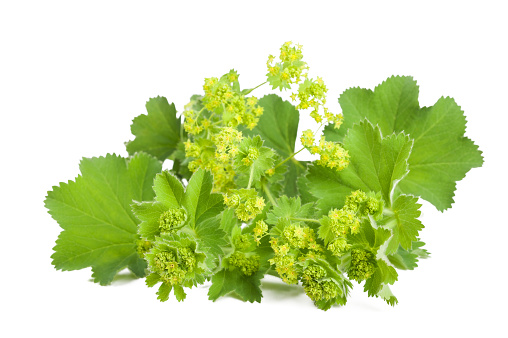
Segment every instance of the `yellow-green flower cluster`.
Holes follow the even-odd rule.
[[[376,268],[374,255],[370,252],[362,249],[352,249],[351,252],[351,261],[350,266],[348,270],[348,277],[359,282],[367,279],[374,274]]]
[[[251,188],[252,189],[233,189],[223,195],[224,203],[230,208],[235,209],[235,213],[238,219],[246,222],[254,218],[263,211],[265,206],[265,202],[263,198],[258,196],[256,190]]]
[[[202,100],[205,107],[208,111],[222,115],[222,122],[224,126],[230,126],[235,127],[241,124],[246,126],[247,128],[252,129],[256,126],[263,112],[263,108],[257,105],[258,101],[256,97],[245,98],[239,90],[238,75],[233,69],[218,80],[216,77],[206,78],[203,87],[205,94]]]
[[[238,146],[242,139],[242,134],[237,128],[240,124],[252,130],[257,124],[264,108],[258,105],[258,100],[255,96],[247,97],[241,93],[236,71],[232,70],[219,78],[214,77],[206,78],[203,87],[205,94],[201,97],[194,97],[185,107],[183,114],[185,119],[183,124],[189,138],[184,142],[186,158],[189,158],[188,169],[193,172],[200,168],[211,171],[214,176],[214,192],[225,192],[235,188],[235,174],[233,159],[238,153]]]
[[[364,217],[368,215],[372,215],[376,218],[382,213],[384,204],[380,196],[368,196],[364,191],[358,190],[353,192],[348,196],[346,197],[345,206],[350,210],[354,212],[360,217]]]
[[[291,84],[300,82],[302,77],[305,76],[304,72],[307,68],[306,63],[302,61],[303,56],[302,51],[302,46],[298,45],[294,46],[291,41],[290,41],[283,44],[280,49],[280,61],[275,63],[275,56],[270,55],[267,62],[268,74],[267,72],[268,81],[273,87],[273,89],[278,88],[282,91],[283,87],[289,89]]]
[[[142,258],[144,258],[145,253],[147,253],[152,247],[152,242],[149,241],[144,239],[140,239],[136,241],[136,246],[138,255]]]
[[[238,146],[243,139],[242,132],[234,128],[230,127],[226,127],[221,129],[219,133],[215,134],[212,139],[216,146],[215,156],[217,160],[223,163],[231,162],[237,154],[238,154],[239,150]]]
[[[201,111],[197,112],[193,110],[184,110],[183,113],[184,119],[184,123],[183,123],[185,131],[190,134],[196,135],[202,132],[204,127],[203,120],[203,118],[198,124],[199,115]],[[207,119],[207,124],[209,125],[210,123]]]
[[[256,226],[253,229],[254,240],[258,246],[260,243],[261,238],[266,234],[268,230],[268,225],[262,220],[260,220],[256,222]]]
[[[204,263],[206,256],[204,253],[196,252],[197,243],[187,235],[170,234],[163,234],[159,237],[156,237],[149,252],[145,253],[144,257],[148,264],[148,268],[152,276],[156,275],[157,279],[170,286],[175,286],[177,285],[191,287],[194,283],[193,278],[205,271],[200,265]]]
[[[330,223],[330,230],[334,237],[327,247],[335,256],[341,256],[352,247],[347,241],[347,233],[356,234],[359,232],[361,223],[361,218],[370,215],[377,215],[382,212],[383,206],[383,202],[379,199],[372,196],[368,196],[364,191],[356,190],[346,197],[345,205],[340,209],[333,209],[329,211],[328,216]]]
[[[315,243],[315,239],[314,230],[307,226],[303,226],[303,227],[298,224],[290,224],[285,227],[282,233],[282,236],[289,245],[294,248],[303,249],[308,247],[310,243]]]
[[[243,138],[241,132],[234,128],[230,127],[223,127],[218,133],[211,136],[211,139],[205,138],[199,138],[194,143],[189,139],[184,142],[186,157],[194,159],[188,165],[189,170],[193,172],[200,168],[210,170],[214,176],[214,191],[224,192],[235,187],[234,181],[235,173],[233,165],[234,158],[238,153],[238,146]]]
[[[300,84],[297,94],[294,94],[290,97],[295,101],[297,97],[300,103],[295,107],[298,109],[306,109],[311,108],[313,109],[310,115],[314,120],[318,123],[322,122],[322,117],[319,113],[319,107],[326,105],[326,94],[328,90],[323,81],[319,76],[316,80],[306,78],[304,82]]]
[[[339,286],[331,280],[324,278],[326,277],[326,273],[325,269],[318,265],[311,265],[304,269],[302,276],[302,284],[306,293],[312,301],[326,300],[330,300],[334,299],[339,296],[340,290]]]
[[[275,254],[273,258],[269,260],[270,265],[275,265],[275,269],[284,282],[288,284],[296,284],[298,281],[298,272],[296,263],[304,261],[309,258],[321,257],[320,253],[323,249],[316,241],[316,237],[313,230],[307,226],[301,226],[298,224],[287,224],[279,237],[273,237],[270,241],[271,246]]]
[[[259,263],[260,257],[257,255],[249,255],[245,253],[241,252],[235,252],[227,258],[227,264],[232,267],[239,269],[241,273],[247,276],[250,276],[254,274],[258,271],[260,266],[260,261]]]
[[[290,246],[286,243],[280,243],[279,238],[272,238],[270,241],[271,246],[275,254],[273,258],[269,259],[269,263],[272,265],[275,265],[275,269],[283,281],[288,284],[298,284],[298,276],[297,269],[295,264],[297,261],[297,256],[293,253],[290,254]]]
[[[173,285],[182,284],[187,274],[193,272],[196,266],[197,261],[193,251],[189,248],[183,247],[174,252],[170,251],[163,251],[156,253],[152,259],[152,263],[150,267],[152,271],[158,273],[162,281],[168,284]]]
[[[320,159],[316,161],[317,164],[323,166],[331,168],[340,171],[346,168],[349,164],[349,159],[350,157],[348,151],[343,148],[339,143],[328,141],[325,140],[324,135],[320,140],[317,150],[317,152],[320,156]],[[311,146],[311,153],[315,154],[314,153],[315,148]]]
[[[346,237],[348,233],[355,234],[359,232],[360,224],[360,218],[356,216],[356,213],[347,207],[342,207],[344,208],[330,210],[328,216],[330,220],[330,229],[335,238],[335,239],[328,244],[327,248],[336,256],[341,256],[346,251],[350,249],[351,245],[347,241]]]
[[[324,116],[328,121],[329,124],[333,124],[334,128],[335,129],[339,129],[343,122],[343,115],[341,114],[334,114],[330,112],[329,112],[328,108],[325,107],[324,110]]]
[[[312,154],[320,154],[320,159],[316,161],[317,164],[322,166],[331,168],[340,171],[346,168],[349,164],[349,153],[338,143],[325,140],[324,135],[320,140],[318,144],[315,144],[314,134],[311,129],[303,131],[300,141],[301,140],[303,146],[307,148]]]
[[[180,208],[178,209],[170,209],[164,212],[160,215],[159,222],[159,229],[161,233],[174,233],[180,225],[181,226],[186,220],[187,216],[185,210]]]
[[[251,245],[251,240],[247,234],[240,234],[238,235],[233,237],[233,240],[232,240],[235,250],[241,250],[239,251],[247,250]]]

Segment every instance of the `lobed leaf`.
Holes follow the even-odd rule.
[[[96,158],[84,158],[80,164],[81,175],[73,181],[62,183],[48,192],[45,205],[51,215],[63,229],[54,247],[53,264],[59,270],[76,270],[88,267],[92,267],[94,281],[104,285],[109,284],[119,271],[127,267],[139,277],[144,276],[146,264],[137,254],[136,248],[138,221],[132,213],[130,205],[133,199],[140,201],[151,200],[154,196],[151,186],[156,173],[161,170],[161,162],[147,154],[139,153],[129,160],[116,155]]]
[[[403,193],[419,196],[432,203],[438,210],[442,211],[452,206],[456,182],[464,178],[466,173],[472,168],[481,166],[483,162],[481,152],[475,144],[468,138],[464,136],[466,127],[466,120],[461,109],[451,97],[441,97],[434,106],[420,108],[418,100],[419,89],[412,77],[391,77],[371,91],[367,89],[355,88],[348,89],[340,96],[339,100],[344,116],[344,125],[338,130],[331,126],[327,126],[324,133],[328,140],[339,141],[344,140],[347,130],[366,118],[371,122],[379,127],[383,135],[402,132],[408,134],[414,141],[413,150],[409,159],[409,174],[399,183],[398,188]]]

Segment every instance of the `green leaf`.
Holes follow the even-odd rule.
[[[221,215],[220,228],[227,234],[231,234],[232,229],[237,225],[238,221],[237,217],[235,215],[235,210],[233,209],[228,208],[223,211]]]
[[[306,177],[308,190],[318,199],[317,204],[324,214],[331,208],[339,208],[343,206],[345,199],[351,192],[359,189],[365,192],[381,192],[387,206],[391,206],[394,190],[397,184],[407,173],[407,160],[411,152],[412,142],[409,137],[403,134],[393,134],[383,138],[379,129],[365,120],[350,128],[344,140],[343,147],[349,151],[350,163],[346,169],[339,171],[317,165],[309,166],[309,172]]]
[[[257,103],[265,110],[256,127],[252,130],[243,130],[243,134],[247,136],[252,136],[259,135],[264,141],[264,146],[274,149],[280,155],[282,159],[286,159],[294,153],[299,121],[299,113],[291,103],[284,101],[277,95],[273,94],[262,97]],[[285,194],[290,197],[298,195],[297,178],[303,174],[306,168],[305,162],[298,161],[294,159],[287,162],[287,171],[283,185]]]
[[[156,200],[160,203],[167,209],[175,208],[179,208],[181,204],[182,199],[184,195],[184,188],[181,182],[177,178],[167,171],[163,171],[163,172],[157,175],[154,181],[153,189],[156,195]]]
[[[394,284],[398,277],[396,270],[391,266],[387,265],[384,260],[378,259],[377,262],[377,267],[375,272],[370,278],[366,280],[364,287],[364,291],[368,293],[369,297],[378,296],[378,293],[382,290],[385,285],[390,284],[390,285]]]
[[[146,265],[136,252],[137,230],[139,221],[135,218],[131,211],[132,200],[144,201],[151,200],[154,196],[151,186],[155,176],[161,169],[161,162],[147,154],[139,153],[129,160],[115,155],[96,158],[84,158],[80,164],[81,175],[73,181],[62,183],[48,192],[45,205],[51,215],[63,229],[54,248],[55,252],[52,256],[55,267],[62,270],[76,270],[92,266],[94,281],[104,285],[109,284],[119,271],[127,267],[140,277],[144,276]]]
[[[273,167],[275,153],[269,148],[263,146],[263,141],[259,135],[252,138],[248,137],[243,139],[239,146],[239,152],[235,159],[235,163],[237,171],[246,174],[248,178],[252,176],[253,181],[259,181],[261,177],[265,175],[265,171]],[[256,152],[256,159],[249,159],[249,154],[250,150]],[[244,160],[247,160],[249,164],[245,165]]]
[[[385,242],[393,233],[389,230],[381,227],[375,228],[370,223],[369,219],[362,220],[359,232],[356,234],[348,234],[347,239],[348,243],[354,245],[361,245],[367,250],[371,251],[375,253]]]
[[[318,230],[318,237],[324,241],[325,245],[327,245],[331,242],[336,238],[336,236],[332,230],[331,225],[331,221],[329,217],[325,216],[320,219],[320,226]]]
[[[212,284],[210,287],[208,294],[210,300],[214,301],[223,296],[233,292],[240,297],[244,301],[255,302],[260,302],[262,297],[262,292],[260,286],[261,284],[260,280],[263,276],[263,274],[259,272],[251,276],[245,276],[238,270],[223,269],[212,276]]]
[[[146,105],[148,115],[140,115],[135,117],[131,126],[131,131],[135,139],[126,143],[126,147],[129,154],[133,154],[142,151],[150,154],[162,161],[169,157],[175,151],[183,133],[180,118],[176,118],[176,110],[173,103],[170,105],[165,97],[159,97],[149,99]]]
[[[173,289],[175,294],[176,298],[179,302],[184,300],[186,298],[186,294],[184,291],[183,287],[180,285],[174,285]]]
[[[158,299],[162,302],[164,302],[168,300],[169,299],[169,295],[172,289],[172,286],[168,284],[164,283],[162,283],[159,287],[158,291],[157,292],[158,297],[156,298]]]
[[[217,193],[211,193],[213,185],[213,176],[207,171],[199,169],[192,176],[186,189],[185,194],[182,200],[182,204],[186,209],[191,227],[195,226],[200,221],[210,217],[214,217],[220,213],[224,208],[222,195]]]
[[[284,195],[277,199],[277,205],[274,205],[270,212],[267,214],[267,218],[266,222],[273,225],[277,224],[278,220],[282,218],[290,220],[294,218],[306,218],[312,215],[314,211],[314,203],[309,203],[302,206],[301,202],[300,197],[288,197]]]
[[[170,209],[176,209],[180,208],[184,193],[184,188],[181,182],[168,171],[164,171],[161,173],[157,174],[154,180],[153,190],[155,193],[155,201],[147,202],[143,202],[133,201],[132,210],[137,218],[141,221],[138,230],[140,236],[149,240],[154,240],[154,237],[160,235],[159,221],[161,214]]]
[[[472,168],[481,166],[484,160],[478,148],[469,138],[465,137],[466,120],[461,109],[451,97],[441,97],[434,106],[420,108],[418,100],[419,89],[415,81],[410,77],[391,77],[371,91],[366,89],[354,88],[346,90],[339,98],[344,117],[344,124],[338,131],[331,126],[325,127],[325,135],[328,140],[341,141],[344,137],[347,129],[351,128],[354,124],[367,118],[370,122],[379,126],[383,135],[401,132],[408,134],[414,139],[413,150],[409,159],[409,174],[402,180],[398,186],[402,193],[420,196],[430,202],[439,210],[443,211],[452,206],[456,182],[464,178],[466,173]]]
[[[390,306],[395,306],[398,302],[397,298],[394,296],[388,285],[383,285],[382,289],[377,293],[377,296],[381,298],[387,302]]]
[[[418,198],[416,197],[405,195],[400,195],[395,201],[392,208],[393,216],[383,220],[379,224],[387,226],[392,229],[393,235],[388,244],[386,251],[387,254],[394,253],[400,245],[402,248],[407,250],[411,249],[412,243],[413,241],[417,241],[418,232],[423,228],[423,224],[418,219],[421,213],[419,209],[422,205],[417,203]]]
[[[219,217],[211,217],[199,222],[193,230],[192,236],[193,234],[197,240],[198,245],[198,249],[206,254],[205,264],[210,271],[216,268],[219,262],[218,260],[220,255],[224,254],[222,248],[227,246],[228,242],[226,239],[226,234],[220,227],[220,221]],[[183,231],[187,231],[185,228]]]
[[[159,274],[155,273],[151,273],[146,277],[145,282],[148,287],[152,287],[154,286],[161,281]]]
[[[150,240],[154,240],[155,237],[160,235],[160,227],[159,222],[161,214],[168,210],[162,203],[158,202],[149,202],[137,202],[132,205],[132,210],[135,215],[141,222],[138,228],[138,234],[143,238]]]

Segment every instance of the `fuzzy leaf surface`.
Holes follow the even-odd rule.
[[[223,296],[233,292],[240,297],[243,301],[256,302],[261,302],[262,292],[260,287],[261,283],[260,281],[263,276],[263,273],[258,273],[252,276],[244,276],[238,269],[230,270],[225,268],[215,274],[212,278],[212,285],[211,285],[208,293],[209,299],[214,301]]]
[[[317,204],[324,214],[332,208],[339,208],[343,206],[345,199],[352,191],[360,189],[366,192],[381,192],[386,204],[391,205],[393,191],[397,184],[407,173],[407,160],[411,152],[412,140],[402,133],[390,135],[382,138],[379,128],[373,126],[367,121],[363,121],[349,129],[343,143],[344,148],[349,151],[350,163],[346,169],[339,171],[317,165],[309,166],[309,172],[306,177],[308,190],[318,199]]]
[[[398,186],[402,193],[420,196],[431,203],[439,210],[444,210],[452,206],[457,181],[461,180],[470,169],[482,165],[483,159],[478,147],[469,138],[465,137],[466,121],[462,110],[452,98],[442,97],[431,107],[420,107],[418,100],[419,89],[412,77],[391,77],[373,90],[357,88],[348,89],[340,96],[339,100],[344,116],[344,124],[338,131],[331,126],[325,127],[325,135],[328,140],[339,141],[343,140],[347,130],[366,118],[374,125],[378,125],[383,135],[402,132],[409,134],[414,141],[413,150],[409,159],[409,174],[402,180]]]
[[[191,228],[202,220],[210,217],[214,217],[222,211],[224,207],[222,195],[217,193],[211,193],[213,186],[213,177],[210,172],[200,169],[192,175],[182,200],[182,204],[187,211]]]
[[[404,249],[408,250],[411,249],[413,241],[417,241],[418,234],[421,229],[423,229],[423,225],[418,218],[421,213],[419,209],[422,205],[417,203],[418,198],[416,197],[405,195],[400,195],[393,204],[392,210],[394,215],[382,221],[381,223],[388,222],[393,231],[393,235],[388,244],[386,251],[387,254],[395,253],[400,245]]]
[[[243,135],[250,136],[260,135],[264,142],[264,146],[274,149],[283,159],[287,158],[294,153],[299,121],[299,113],[293,105],[274,94],[264,96],[258,103],[265,110],[256,127],[252,130],[247,129],[243,131]],[[287,162],[287,171],[283,185],[285,194],[290,197],[298,195],[297,179],[306,170],[306,163],[293,159]]]
[[[51,215],[63,229],[54,248],[55,252],[52,256],[55,267],[62,270],[74,270],[92,267],[94,281],[104,285],[109,284],[119,271],[127,267],[140,277],[144,276],[146,264],[137,254],[136,247],[138,221],[131,211],[132,200],[145,201],[150,200],[155,196],[151,187],[155,176],[161,169],[161,162],[147,154],[139,153],[129,160],[115,155],[96,158],[84,158],[80,164],[81,175],[74,180],[54,187],[45,200],[45,205]]]
[[[235,162],[238,172],[244,173],[249,177],[251,172],[254,181],[259,181],[262,176],[265,175],[265,171],[273,167],[275,154],[273,150],[267,147],[263,146],[263,141],[259,135],[254,137],[248,137],[243,139],[239,146],[239,154],[236,159]],[[257,158],[253,159],[249,165],[244,165],[241,160],[247,157],[250,149],[255,149],[258,153]]]
[[[155,193],[155,200],[142,202],[134,201],[133,200],[132,209],[135,215],[141,222],[138,229],[138,232],[140,236],[149,240],[154,240],[155,236],[160,236],[159,221],[161,214],[170,209],[177,209],[181,207],[181,202],[184,195],[184,187],[180,181],[168,171],[164,171],[156,175],[153,184],[153,190]]]
[[[142,114],[134,118],[131,128],[132,133],[135,137],[135,139],[126,143],[126,147],[129,154],[133,154],[142,151],[152,155],[163,161],[171,155],[176,149],[181,137],[181,119],[176,117],[176,110],[173,103],[169,104],[166,98],[159,96],[155,98],[152,98],[146,103],[147,115]]]
[[[277,200],[277,205],[275,205],[267,215],[267,223],[272,224],[272,225],[277,223],[279,219],[283,218],[289,220],[293,218],[306,218],[312,215],[314,207],[314,203],[310,203],[302,205],[301,202],[300,197],[288,197],[284,195]]]

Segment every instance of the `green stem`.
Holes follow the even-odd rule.
[[[246,90],[242,91],[243,96],[244,95],[247,95],[251,93],[254,90],[258,88],[267,83],[269,82],[267,81],[264,82],[257,86],[253,88]]]
[[[269,200],[273,206],[277,206],[277,204],[273,196],[270,191],[267,187],[266,184],[262,183],[262,187]]]
[[[384,208],[383,211],[383,216],[387,216],[389,217],[394,216],[394,212],[390,209],[388,208]]]
[[[301,218],[294,218],[292,217],[289,219],[293,220],[306,222],[310,222],[319,223],[320,225],[320,221],[315,219]]]
[[[305,147],[303,147],[303,148],[296,152],[291,155],[285,159],[281,162],[276,165],[273,169],[275,169],[283,164],[288,161],[292,159],[295,155],[299,153],[305,149]]]
[[[248,184],[247,189],[250,189],[251,187],[252,181],[253,181],[254,165],[252,165],[251,168],[249,180]]]
[[[196,121],[197,121],[202,111],[206,109],[205,108],[204,106],[197,114],[196,117]]]
[[[322,121],[314,132],[313,134],[314,138],[315,136],[321,127],[322,127],[323,123]]]

